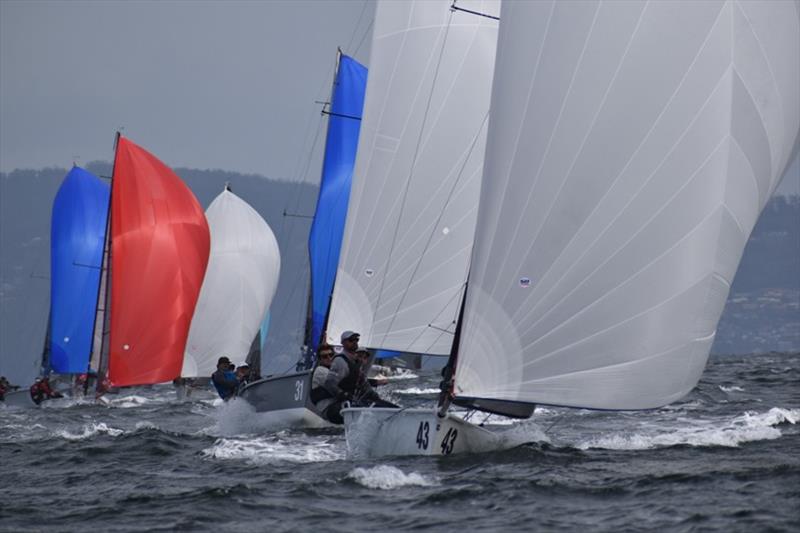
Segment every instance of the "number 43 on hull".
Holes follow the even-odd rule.
[[[348,408],[341,411],[345,421],[348,452],[353,457],[365,457],[390,455],[425,455],[438,456],[456,453],[476,453],[505,448],[510,446],[502,432],[493,432],[465,421],[451,413],[439,418],[435,409],[403,409],[399,411],[392,408]]]

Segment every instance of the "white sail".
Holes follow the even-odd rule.
[[[182,373],[182,377],[197,377],[210,376],[216,368],[217,357],[225,355],[235,362],[244,361],[275,293],[280,271],[280,254],[275,236],[265,221],[252,207],[229,190],[224,190],[211,204],[206,211],[211,237],[210,258],[191,326],[187,342]]]
[[[678,399],[694,388],[704,367],[743,248],[763,206],[773,192],[796,145],[800,115],[800,44],[797,2],[760,0],[720,2],[510,2],[503,5],[483,187],[455,381],[455,397],[612,409],[654,408]]]
[[[451,348],[457,315],[467,274],[477,210],[498,26],[496,20],[450,9],[451,0],[379,3],[376,9],[370,69],[347,220],[327,330],[328,341],[337,344],[342,330],[359,331],[362,346],[408,352],[447,354]],[[497,17],[500,4],[495,1],[458,2],[458,6]]]

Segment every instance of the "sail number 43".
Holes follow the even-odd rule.
[[[416,442],[418,449],[427,450],[429,445],[429,437],[430,427],[429,422],[424,421],[420,422],[416,436]],[[441,452],[444,456],[452,453],[458,433],[458,430],[454,428],[449,428],[443,438],[441,445]]]
[[[427,450],[429,442],[429,422],[420,422],[419,427],[417,434],[416,441],[419,449]]]

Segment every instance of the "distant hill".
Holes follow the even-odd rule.
[[[0,373],[11,377],[32,375],[37,370],[20,368],[16,354],[33,350],[39,353],[42,349],[49,305],[49,270],[50,212],[53,200],[67,169],[48,168],[40,170],[19,170],[6,174],[0,172]],[[218,170],[204,170],[176,168],[176,172],[193,191],[205,209],[229,182],[234,193],[246,201],[263,216],[276,235],[282,255],[281,276],[271,310],[271,328],[266,347],[269,372],[282,372],[296,363],[302,338],[309,277],[307,251],[307,237],[310,226],[310,218],[284,216],[284,209],[290,214],[313,215],[318,190],[316,186],[272,180],[256,175],[246,175]],[[96,162],[86,165],[87,169],[99,176],[110,176],[111,164]]]
[[[734,280],[725,310],[721,319],[712,352],[721,354],[732,353],[762,353],[772,351],[800,351],[800,196],[774,196],[766,206],[750,237]]]
[[[32,350],[41,352],[49,303],[49,226],[52,201],[67,169],[49,168],[0,173],[0,375],[28,374],[31,369],[20,369],[16,354]],[[800,196],[779,196],[770,200],[746,247],[716,339],[713,353],[737,353],[800,350]],[[308,286],[307,237],[311,221],[307,218],[283,215],[313,215],[318,190],[316,186],[273,180],[257,175],[245,175],[227,171],[177,168],[177,172],[195,193],[204,208],[221,192],[225,182],[230,182],[233,191],[253,206],[266,220],[276,234],[282,254],[281,280],[272,307],[272,325],[266,348],[269,372],[281,372],[293,366],[301,340]],[[86,166],[97,175],[110,175],[109,163],[94,162]]]

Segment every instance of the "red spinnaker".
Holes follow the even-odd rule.
[[[117,147],[113,174],[111,240],[111,278],[109,379],[115,387],[158,383],[172,380],[180,375],[188,332],[209,257],[210,234],[203,210],[191,191],[174,172],[154,156],[130,141],[120,136]]]

